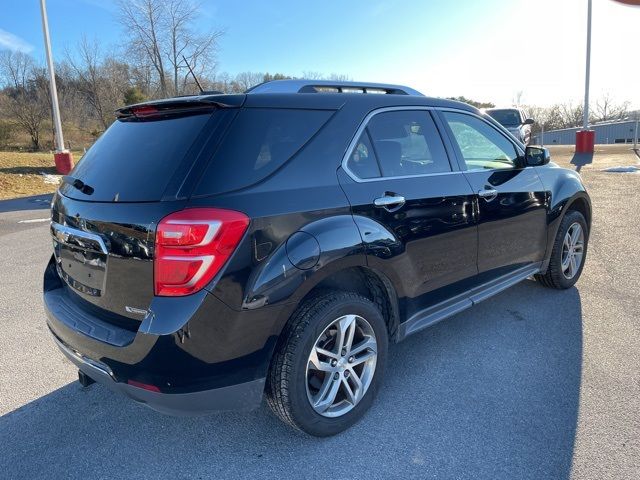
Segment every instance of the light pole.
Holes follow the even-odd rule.
[[[589,99],[590,77],[591,49],[591,35],[592,13],[592,0],[588,0],[587,15],[587,33],[586,56],[585,89],[585,101],[583,109],[583,129],[576,132],[576,153],[594,153],[594,148],[595,132],[588,129],[589,117]]]
[[[54,66],[51,50],[48,23],[45,0],[40,0],[40,4],[46,57],[50,83],[50,88],[52,107],[52,114],[54,126],[56,149],[54,155],[54,159],[58,173],[67,174],[73,167],[73,159],[71,153],[65,149],[56,86]]]
[[[636,114],[635,130],[634,137],[634,149],[638,154],[638,135],[639,131],[640,115],[640,111],[637,111]]]
[[[586,63],[585,84],[585,94],[583,118],[583,130],[588,130],[589,114],[589,98],[591,51],[591,35],[592,13],[592,0],[588,0],[587,27]]]

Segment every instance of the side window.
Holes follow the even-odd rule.
[[[347,162],[348,169],[358,177],[364,179],[381,177],[398,177],[450,172],[451,167],[440,136],[429,112],[422,110],[400,110],[376,114],[370,120],[351,153]]]
[[[367,127],[369,132],[383,177],[406,176],[439,173],[451,171],[451,167],[439,134],[429,112],[421,110],[403,110],[380,113],[372,117]]]
[[[350,171],[359,178],[364,179],[377,178],[381,176],[379,166],[366,129],[365,128],[349,157],[347,164]]]
[[[468,170],[485,169],[494,169],[515,168],[518,154],[513,144],[505,137],[486,122],[474,116],[455,112],[442,112],[452,132]]]

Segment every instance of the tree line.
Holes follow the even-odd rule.
[[[543,107],[532,105],[522,105],[522,107],[535,122],[533,126],[533,133],[537,135],[544,127],[545,131],[576,127],[581,126],[583,122],[584,108],[582,103],[575,103],[570,101],[568,102],[555,104],[549,107]],[[627,119],[634,113],[629,110],[630,105],[629,101],[617,102],[610,94],[605,93],[590,104],[589,113],[589,124]],[[463,102],[480,109],[496,107],[495,103],[472,100],[463,96],[447,98]]]
[[[90,145],[115,119],[114,111],[119,107],[148,100],[195,93],[199,91],[189,68],[193,70],[205,90],[227,93],[241,93],[255,85],[267,81],[294,77],[290,74],[248,71],[234,74],[218,71],[217,54],[223,30],[202,31],[196,28],[200,6],[195,0],[121,0],[118,4],[118,19],[126,40],[122,45],[106,47],[96,41],[84,37],[56,63],[56,81],[66,140],[72,149]],[[0,148],[17,147],[35,150],[52,148],[53,140],[49,83],[45,66],[27,53],[4,50],[0,52]],[[530,115],[537,121],[536,130],[543,125],[546,130],[576,126],[582,122],[582,106],[564,103],[547,108],[529,107]],[[596,101],[592,109],[591,122],[624,118],[628,113],[628,103],[616,103],[610,96],[606,95]],[[302,78],[314,79],[350,80],[349,75],[302,72]],[[494,105],[490,102],[479,102],[463,97],[455,98],[483,109]]]

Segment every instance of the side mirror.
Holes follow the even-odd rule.
[[[527,118],[523,123],[523,125],[531,125],[535,123],[534,119],[530,118]]]
[[[548,149],[543,147],[527,146],[525,150],[525,162],[526,166],[540,166],[548,164],[550,161],[550,154]]]

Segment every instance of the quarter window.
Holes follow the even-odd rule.
[[[281,167],[315,135],[329,119],[333,112],[328,110],[317,110],[262,108],[244,108],[238,114],[202,177],[200,185],[196,188],[195,195],[210,195],[244,188],[261,181]]]
[[[361,135],[352,152],[347,163],[349,170],[359,178],[364,179],[377,178],[381,176],[379,167],[367,130],[365,130]]]
[[[468,170],[515,168],[518,156],[515,146],[508,139],[484,121],[471,115],[452,112],[442,112],[452,132]]]
[[[347,165],[351,172],[360,178],[393,177],[412,176],[448,172],[452,170],[439,134],[429,112],[422,110],[401,110],[380,113],[373,116],[355,146],[348,160]]]

